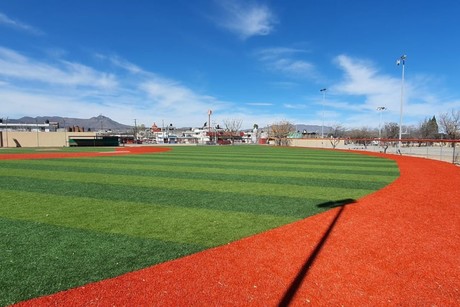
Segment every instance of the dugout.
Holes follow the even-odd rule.
[[[118,136],[96,136],[78,137],[74,137],[70,136],[69,139],[69,146],[76,147],[100,146],[119,146],[120,142]]]

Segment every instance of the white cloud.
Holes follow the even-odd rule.
[[[155,79],[146,80],[140,87],[157,105],[168,108],[179,110],[186,108],[191,109],[202,108],[206,108],[220,103],[213,97],[197,94],[190,89],[182,85],[175,81],[164,79],[155,78]]]
[[[307,53],[309,51],[295,48],[277,47],[279,48],[268,48],[259,50],[255,52],[255,55],[260,62],[269,70],[273,72],[280,73],[284,76],[295,78],[306,78],[316,80],[320,78],[315,66],[313,63],[297,58],[300,55]]]
[[[260,102],[254,102],[250,103],[246,103],[246,105],[253,106],[272,106],[273,104],[274,103]]]
[[[371,62],[360,60],[343,55],[336,57],[336,61],[339,66],[345,73],[345,79],[342,83],[335,86],[333,90],[350,95],[363,95],[369,98],[387,96],[393,98],[397,94],[400,87],[401,81],[393,77],[382,75],[380,75],[378,71]]]
[[[373,62],[359,59],[344,55],[336,56],[335,62],[344,73],[344,77],[342,81],[332,86],[328,92],[332,92],[336,95],[342,97],[341,103],[328,98],[327,105],[332,108],[350,112],[343,121],[352,125],[359,122],[361,126],[378,126],[379,114],[376,109],[380,106],[384,106],[388,109],[383,113],[383,122],[399,122],[399,118],[401,102],[401,68],[395,66],[395,74],[390,76],[382,73]],[[459,101],[445,100],[430,87],[430,77],[425,75],[421,76],[413,73],[409,79],[406,77],[404,84],[403,117],[403,125],[411,125],[416,124],[425,118],[444,112]],[[348,98],[351,102],[344,102]]]
[[[295,82],[283,81],[274,81],[276,82],[272,82],[268,83],[274,88],[285,89],[292,89],[297,87],[301,84]]]
[[[308,107],[304,104],[294,104],[286,103],[282,105],[284,106],[284,107],[288,109],[297,109],[295,110],[301,109],[305,109]]]
[[[313,64],[305,61],[289,59],[278,59],[271,64],[273,69],[277,70],[284,73],[288,75],[301,76],[311,76],[314,72],[315,68]]]
[[[301,53],[306,53],[309,51],[295,48],[281,47],[271,47],[273,48],[268,48],[257,50],[256,55],[260,57],[260,60],[271,60],[284,57],[290,57],[296,54]]]
[[[4,25],[12,28],[30,33],[36,35],[43,35],[43,32],[40,30],[27,24],[10,18],[6,15],[0,12],[0,25]]]
[[[268,35],[272,32],[276,22],[276,18],[272,11],[267,6],[259,4],[236,0],[226,0],[217,2],[223,10],[223,16],[218,20],[218,24],[236,34],[243,39],[246,39],[253,36],[263,36]]]
[[[240,112],[233,103],[222,101],[215,97],[197,92],[175,80],[165,78],[118,57],[99,55],[97,59],[101,59],[121,69],[115,72],[112,66],[110,74],[79,63],[60,60],[51,62],[47,62],[27,57],[15,51],[0,47],[0,101],[2,101],[2,116],[16,117],[56,115],[60,116],[88,118],[102,114],[120,122],[130,124],[135,117],[138,122],[150,125],[154,122],[168,121],[182,126],[198,126],[207,120],[207,109],[214,109],[213,121],[221,121],[225,118],[234,117],[235,111]],[[240,113],[245,114],[246,118],[252,116],[245,110]]]
[[[9,78],[13,78],[17,80],[38,82],[53,85],[81,86],[101,88],[102,89],[109,89],[117,86],[117,82],[115,76],[105,73],[99,72],[87,66],[77,63],[62,61],[53,65],[44,62],[40,62],[26,57],[17,52],[6,48],[0,47],[0,76],[4,76]]]
[[[146,73],[146,72],[136,65],[117,56],[108,56],[98,53],[99,54],[95,54],[95,57],[102,60],[108,61],[112,64],[129,72],[135,74]]]
[[[344,73],[344,77],[342,81],[337,84],[332,86],[328,92],[331,92],[342,97],[342,101],[338,102],[328,98],[327,105],[329,109],[341,110],[345,112],[344,119],[344,125],[349,127],[374,126],[378,126],[379,114],[376,107],[384,106],[388,109],[383,117],[383,122],[399,122],[399,113],[401,93],[401,79],[395,76],[382,75],[375,64],[369,61],[350,57],[345,55],[340,55],[336,57],[335,62]],[[411,87],[408,81],[405,83],[406,89]]]

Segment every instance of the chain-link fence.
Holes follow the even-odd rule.
[[[376,144],[372,144],[365,146],[361,144],[356,144],[351,143],[336,148],[354,149],[378,152],[384,152],[388,153],[406,155],[426,158],[444,161],[454,163],[460,163],[460,146],[454,147],[451,145],[426,145],[422,146],[414,145],[407,145],[401,146],[399,151],[397,144],[394,145],[392,144],[388,146],[384,145]]]
[[[392,139],[379,140],[373,139],[294,139],[291,145],[300,146],[322,148],[333,148],[342,149],[361,150],[386,153],[391,154],[398,154],[425,158],[439,160],[456,164],[460,164],[460,140],[425,140],[421,139],[409,140],[403,140],[400,147],[398,145],[399,141]]]

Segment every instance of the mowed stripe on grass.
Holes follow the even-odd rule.
[[[256,214],[244,212],[232,212],[208,209],[165,206],[124,201],[109,201],[100,199],[95,202],[93,198],[46,195],[38,193],[7,191],[2,191],[3,200],[9,203],[8,208],[0,207],[0,215],[6,218],[32,221],[52,225],[125,235],[142,238],[148,238],[179,243],[189,243],[198,244],[204,247],[211,247],[224,244],[249,235],[261,232],[267,229],[292,222],[294,218],[264,214]],[[40,201],[30,203],[28,199],[39,199]]]
[[[233,146],[229,147],[179,147],[162,154],[71,159],[16,161],[0,161],[0,189],[3,198],[0,213],[2,220],[1,247],[15,255],[1,260],[2,274],[8,281],[1,281],[0,304],[6,304],[76,286],[175,258],[214,246],[220,245],[315,214],[352,199],[357,199],[382,187],[394,180],[399,174],[395,162],[388,160],[330,151],[250,146]],[[103,272],[87,262],[95,257],[110,258],[110,263],[118,263],[114,267],[103,265]],[[102,245],[92,257],[79,252],[81,245],[92,246]],[[35,227],[44,234],[40,237],[30,235]],[[67,269],[61,272],[64,259],[70,257]],[[53,271],[55,275],[39,273],[45,269]],[[70,276],[56,278],[55,274],[70,274]],[[30,272],[31,260],[36,268]],[[85,235],[90,242],[82,240]],[[111,244],[105,244],[108,237]]]

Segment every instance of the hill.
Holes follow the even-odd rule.
[[[47,121],[51,122],[55,122],[59,123],[59,127],[67,127],[78,126],[85,129],[85,131],[98,131],[102,130],[105,131],[110,130],[116,132],[124,132],[128,130],[132,129],[132,126],[122,124],[115,121],[103,115],[99,115],[99,116],[86,119],[52,116],[27,117],[23,117],[18,119],[11,119],[7,122],[14,123],[23,123],[27,124],[44,123]]]
[[[122,124],[102,115],[86,119],[52,116],[24,117],[17,119],[9,119],[8,123],[21,123],[28,124],[45,123],[46,121],[59,123],[59,127],[68,127],[77,126],[86,130],[84,131],[106,131],[110,130],[114,132],[125,132],[133,129],[133,126]],[[305,130],[310,133],[315,132],[320,134],[322,127],[318,125],[294,124],[295,131],[303,132]],[[332,127],[324,126],[324,134],[328,133],[332,131]],[[179,128],[178,130],[192,129],[190,127],[188,128]],[[267,127],[263,127],[259,130],[267,130]],[[245,131],[252,131],[252,129],[245,129]]]

